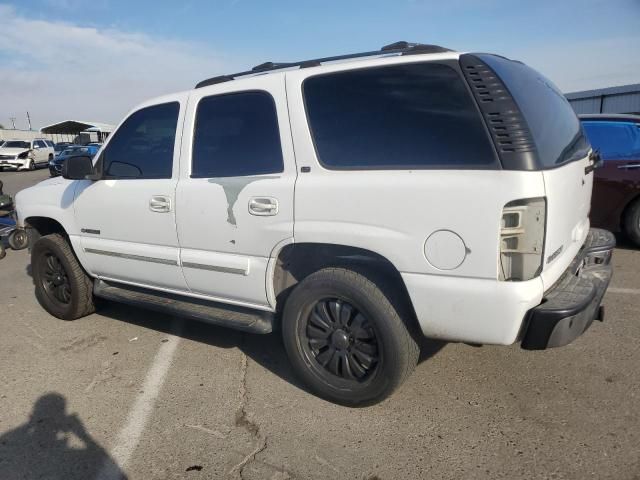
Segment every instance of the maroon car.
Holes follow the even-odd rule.
[[[635,245],[640,246],[640,116],[632,115],[614,115],[600,114],[598,115],[582,115],[580,119],[589,140],[594,150],[598,150],[603,161],[603,166],[595,171],[595,176],[590,217],[592,226],[618,232],[624,232]]]

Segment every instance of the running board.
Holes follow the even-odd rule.
[[[188,318],[202,321],[216,325],[243,331],[263,334],[272,332],[273,322],[273,313],[235,306],[189,297],[127,285],[108,282],[96,278],[94,282],[94,295],[105,299]]]

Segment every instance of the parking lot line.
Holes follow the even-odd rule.
[[[139,441],[154,407],[155,402],[162,387],[176,351],[180,339],[179,335],[182,328],[182,321],[175,319],[172,326],[173,334],[167,337],[166,342],[162,343],[147,373],[142,389],[129,413],[125,424],[120,431],[114,446],[111,450],[113,461],[106,462],[97,476],[97,480],[119,480],[121,476]]]
[[[640,289],[623,288],[613,287],[609,287],[606,292],[620,294],[625,294],[640,295]]]

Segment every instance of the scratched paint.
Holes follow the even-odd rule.
[[[227,201],[227,223],[236,227],[237,229],[237,221],[233,210],[240,194],[246,186],[254,182],[262,180],[275,179],[280,177],[274,176],[250,176],[246,177],[239,177],[217,178],[208,179],[208,183],[216,184],[222,187]]]

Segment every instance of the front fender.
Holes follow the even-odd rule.
[[[20,191],[16,196],[15,201],[18,226],[24,228],[28,226],[29,219],[42,218],[53,220],[62,226],[81,265],[91,275],[91,271],[87,267],[88,263],[85,259],[80,240],[80,229],[77,224],[75,216],[74,204],[75,192],[78,182],[59,177],[55,177],[44,181],[32,187]]]
[[[24,227],[27,220],[32,217],[42,217],[54,220],[63,226],[68,235],[76,235],[80,233],[76,224],[73,204],[77,182],[64,179],[60,177],[56,177],[44,181],[34,186],[20,191],[15,197],[15,207],[18,219],[18,225]]]

